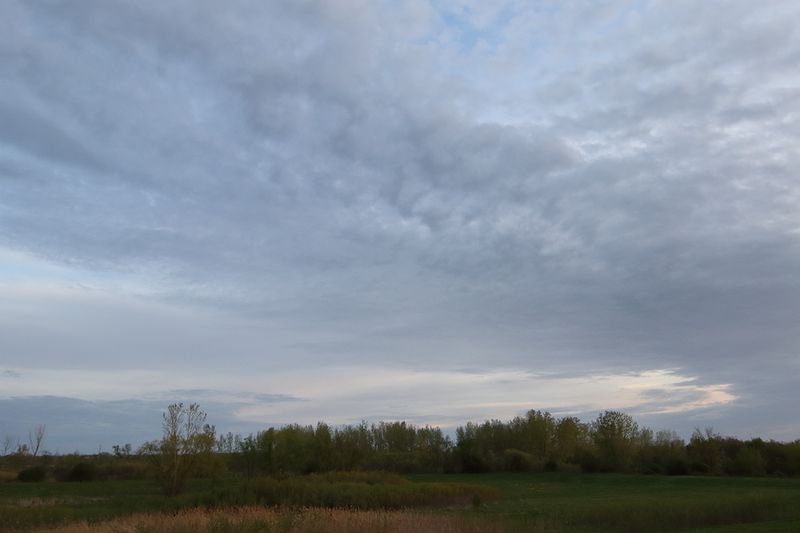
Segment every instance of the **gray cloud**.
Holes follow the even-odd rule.
[[[800,200],[797,108],[800,86],[792,73],[800,55],[794,2],[703,4],[576,3],[546,10],[537,4],[508,6],[313,2],[284,5],[120,2],[9,3],[1,9],[9,29],[0,39],[0,55],[7,66],[0,78],[0,246],[82,272],[80,282],[108,287],[104,293],[72,291],[64,297],[5,289],[7,306],[0,305],[1,348],[14,369],[76,367],[173,369],[191,362],[198,369],[271,369],[367,364],[430,369],[503,367],[559,373],[676,369],[703,384],[728,383],[740,403],[715,412],[735,431],[771,430],[754,416],[735,416],[755,407],[780,414],[793,397],[783,378],[795,369],[800,337],[794,323],[800,309]]]

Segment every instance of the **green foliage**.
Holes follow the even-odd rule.
[[[490,487],[452,483],[425,483],[395,482],[366,482],[358,480],[333,479],[322,476],[309,475],[284,478],[260,478],[232,492],[218,494],[214,502],[218,505],[240,505],[247,504],[334,508],[385,509],[454,505],[468,505],[476,495],[483,501],[490,501],[498,498],[498,492]]]
[[[280,428],[270,428],[254,436],[233,437],[236,453],[231,455],[230,468],[248,478],[268,474],[303,474],[336,470],[384,470],[402,473],[429,473],[448,472],[481,473],[501,471],[573,471],[579,468],[585,472],[635,472],[651,474],[684,475],[690,474],[769,475],[787,476],[800,475],[800,443],[765,442],[758,439],[747,441],[721,437],[708,430],[704,433],[696,431],[688,445],[674,432],[640,428],[631,416],[617,411],[604,411],[588,425],[573,417],[556,419],[546,412],[534,410],[508,421],[490,420],[479,424],[470,422],[456,429],[455,444],[437,428],[419,427],[403,422],[386,422],[335,427],[320,423],[315,426],[290,425]]]
[[[23,482],[41,482],[45,480],[47,476],[47,473],[44,467],[40,466],[33,466],[24,469],[19,472],[17,476],[17,480]]]
[[[126,457],[122,458],[108,458],[105,460],[96,460],[97,470],[97,480],[115,481],[142,480],[146,478],[148,474],[148,465],[146,459],[141,457]]]
[[[509,471],[524,472],[543,471],[543,463],[531,454],[520,450],[512,449],[504,450],[504,470]]]
[[[143,446],[140,452],[150,459],[155,477],[166,495],[175,496],[182,491],[188,479],[195,474],[213,459],[212,451],[215,444],[215,428],[205,423],[206,415],[197,404],[192,404],[187,407],[180,403],[169,405],[163,416],[163,436],[161,440],[148,443]]]
[[[281,428],[271,428],[257,434],[237,439],[236,454],[230,464],[233,469],[249,479],[257,474],[303,474],[336,470],[389,470],[397,472],[441,472],[452,468],[452,443],[438,428],[418,427],[402,422],[384,422],[367,426],[365,422],[355,426],[345,426],[334,428],[321,422],[315,426],[288,425]]]
[[[601,471],[614,472],[625,472],[630,471],[637,442],[640,432],[637,424],[630,415],[616,411],[603,411],[591,425],[591,435],[592,441],[597,451],[598,466]]]
[[[705,432],[701,432],[698,428],[694,432],[687,447],[687,452],[692,470],[697,473],[718,474],[723,473],[723,467],[725,460],[722,445],[722,438],[714,433],[712,429],[708,428]]]
[[[84,482],[97,480],[97,469],[94,463],[88,462],[79,462],[71,468],[67,476],[67,481],[76,482]]]
[[[765,462],[760,452],[756,447],[750,446],[744,446],[737,453],[733,461],[733,473],[737,475],[750,476],[762,476],[766,474]]]

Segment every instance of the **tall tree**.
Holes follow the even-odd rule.
[[[187,407],[182,403],[170,404],[163,416],[163,436],[161,440],[147,443],[142,447],[141,452],[149,457],[154,468],[156,478],[166,495],[171,496],[179,494],[183,489],[188,478],[195,474],[204,462],[210,459],[215,443],[215,428],[206,423],[206,413],[201,410],[198,404],[193,403]]]

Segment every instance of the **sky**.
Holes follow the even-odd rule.
[[[800,175],[800,2],[788,1],[433,1],[301,0],[296,2],[91,0],[5,1],[0,4],[0,429],[0,436],[24,440],[39,423],[47,427],[43,446],[52,452],[94,451],[159,437],[161,412],[174,401],[198,402],[220,432],[248,433],[276,424],[400,420],[451,428],[470,420],[507,419],[535,408],[590,420],[604,409],[622,410],[655,429],[674,429],[687,438],[696,427],[745,438],[800,439]]]

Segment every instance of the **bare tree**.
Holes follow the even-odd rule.
[[[10,435],[6,435],[3,441],[3,450],[2,455],[4,456],[9,455],[14,447],[14,439]]]
[[[45,425],[41,424],[29,432],[28,438],[29,444],[29,449],[33,456],[37,456],[44,438],[45,432]]]

